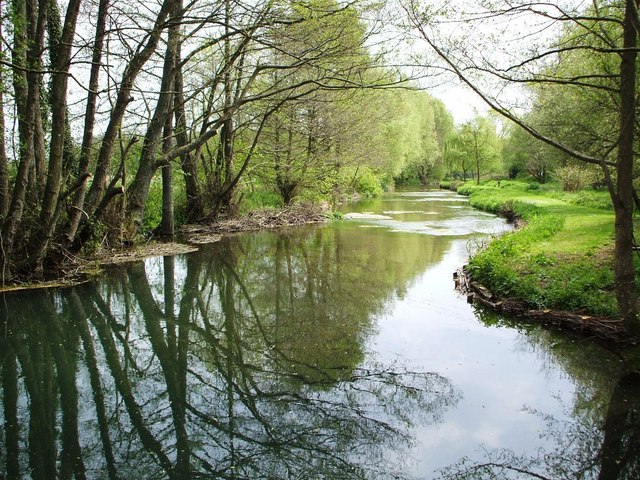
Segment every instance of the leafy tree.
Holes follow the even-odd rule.
[[[630,332],[640,332],[638,317],[638,300],[633,263],[633,222],[634,202],[633,175],[637,134],[636,130],[637,48],[638,2],[634,0],[594,2],[587,10],[579,10],[574,5],[555,2],[494,2],[472,14],[452,8],[440,10],[435,5],[423,6],[418,2],[406,2],[405,9],[411,22],[422,38],[448,69],[480,96],[491,108],[516,123],[531,135],[578,161],[599,167],[612,200],[615,214],[615,257],[614,266],[619,314]],[[598,142],[583,142],[587,135],[571,135],[571,122],[563,121],[562,115],[546,116],[550,123],[542,129],[523,114],[522,102],[514,102],[513,87],[529,84],[540,90],[537,99],[549,99],[561,106],[569,92],[586,100],[583,105],[585,119],[611,118],[603,123],[609,135],[589,135]],[[513,48],[515,39],[521,47],[523,39],[515,25],[535,25],[536,31],[546,33],[526,38],[533,41],[527,47]],[[459,29],[453,34],[438,28],[445,10],[448,25],[457,14]],[[577,72],[563,69],[561,65],[572,65],[574,59],[580,66]],[[503,96],[504,92],[512,94],[508,99]],[[566,104],[558,113],[566,112]],[[569,142],[574,136],[579,142]]]
[[[462,172],[462,178],[466,181],[467,177],[474,174],[478,184],[482,174],[498,169],[501,156],[501,145],[496,133],[496,127],[489,118],[478,116],[472,120],[465,123],[458,128],[452,138],[448,151],[450,167]]]
[[[301,3],[161,0],[153,5],[136,0],[121,4],[72,0],[59,7],[56,0],[15,2],[0,20],[3,66],[1,82],[11,78],[13,89],[2,89],[0,120],[0,217],[2,281],[38,271],[93,242],[108,217],[114,226],[113,240],[135,242],[144,222],[150,194],[162,172],[163,195],[161,233],[171,234],[174,228],[176,190],[183,188],[189,221],[232,211],[238,185],[256,151],[264,122],[285,103],[318,92],[358,87],[372,63],[364,47],[369,27],[358,19],[366,7],[358,3],[344,5],[328,0]],[[178,164],[184,177],[177,182],[172,176]],[[89,80],[87,89],[80,89],[77,84],[85,76]],[[73,131],[81,131],[82,140],[74,144]],[[271,82],[278,71],[278,82]]]
[[[425,185],[434,180],[441,178],[444,173],[444,149],[453,127],[453,120],[443,103],[422,91],[409,91],[405,92],[393,92],[400,100],[399,106],[400,111],[395,114],[396,118],[388,122],[390,130],[389,139],[390,145],[394,145],[395,154],[393,162],[400,171],[396,176],[399,182],[409,182],[416,178],[421,184]]]
[[[555,149],[540,141],[532,137],[525,131],[514,124],[503,145],[503,155],[505,168],[510,178],[514,178],[520,174],[526,174],[533,178],[540,183],[544,183],[548,180],[553,169],[558,162],[559,153]]]

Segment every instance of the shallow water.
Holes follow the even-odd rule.
[[[2,297],[2,387],[0,476],[112,478],[356,479],[369,478],[490,478],[478,464],[491,464],[497,478],[529,478],[523,471],[550,478],[602,478],[637,478],[640,428],[640,382],[617,357],[587,341],[528,326],[519,326],[469,305],[454,291],[451,275],[486,237],[509,229],[501,219],[469,208],[464,198],[448,192],[401,192],[347,207],[345,211],[364,215],[331,224],[233,236],[188,255],[150,259],[112,272],[99,282],[59,291],[7,294]]]

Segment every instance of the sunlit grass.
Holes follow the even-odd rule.
[[[522,182],[492,182],[481,186],[465,185],[458,191],[471,196],[470,202],[475,207],[503,215],[520,217],[526,223],[524,227],[495,240],[474,256],[470,263],[470,268],[475,279],[500,295],[522,300],[535,307],[570,310],[593,314],[616,315],[613,274],[614,217],[606,192],[586,191],[569,194],[551,186],[538,187]],[[637,279],[640,279],[640,262],[636,260]]]

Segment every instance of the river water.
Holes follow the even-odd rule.
[[[151,259],[113,270],[98,282],[55,291],[4,294],[1,299],[0,478],[200,478],[255,479],[493,478],[639,478],[640,382],[625,362],[590,341],[514,323],[469,305],[453,288],[452,274],[486,238],[509,229],[502,219],[471,209],[464,198],[448,192],[420,191],[392,193],[381,199],[347,206],[347,219],[330,224],[230,236],[193,254]]]

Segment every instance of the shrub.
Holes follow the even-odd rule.
[[[554,176],[559,182],[563,191],[570,192],[575,192],[582,189],[594,181],[594,176],[592,171],[573,165],[568,165],[556,169]]]
[[[282,200],[280,196],[273,192],[261,190],[255,191],[247,191],[243,192],[241,207],[241,211],[244,213],[255,210],[270,208],[278,208],[282,206]]]
[[[469,196],[476,192],[484,190],[489,188],[483,185],[478,185],[466,183],[459,186],[456,191],[460,194],[462,195]]]
[[[561,198],[569,203],[577,205],[600,209],[612,209],[613,206],[608,192],[585,191],[581,191],[574,194],[567,194]]]
[[[370,169],[366,167],[359,176],[356,183],[356,191],[360,194],[366,197],[378,197],[384,192],[380,178]]]
[[[456,180],[444,181],[444,180],[439,183],[439,188],[443,189],[447,189],[455,192],[463,183],[463,182]]]
[[[344,219],[344,215],[341,211],[333,210],[332,211],[328,211],[323,214],[327,219],[332,220],[340,220]]]

